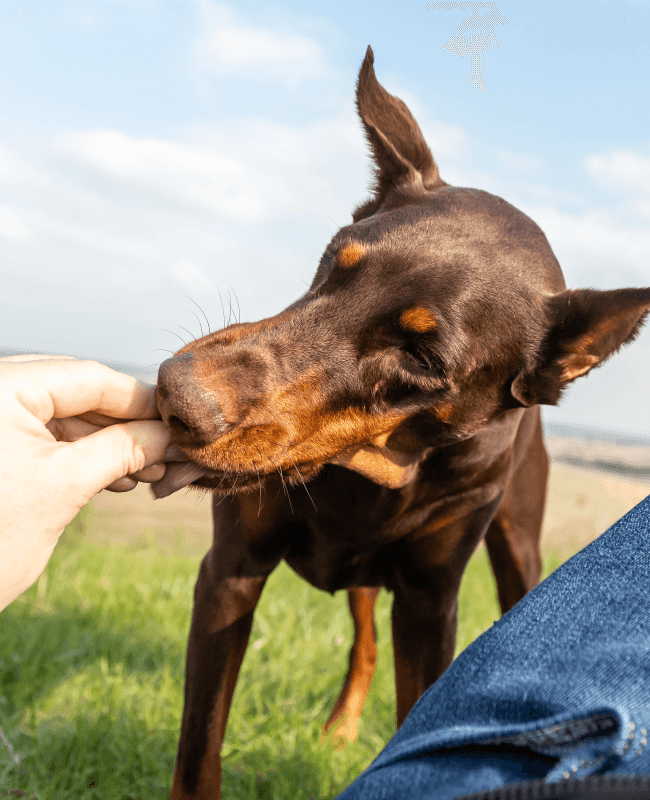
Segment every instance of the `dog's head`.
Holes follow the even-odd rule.
[[[189,483],[219,491],[255,489],[270,473],[281,472],[290,484],[311,478],[328,462],[344,465],[395,489],[414,479],[419,463],[435,448],[470,437],[505,411],[541,403],[556,404],[566,384],[593,368],[635,336],[650,306],[650,289],[566,290],[561,270],[542,231],[534,222],[502,199],[479,190],[449,187],[443,180],[419,127],[404,103],[386,92],[375,77],[372,50],[368,48],[357,85],[357,108],[374,157],[377,172],[372,197],[354,212],[352,224],[341,229],[326,248],[309,291],[279,315],[256,323],[236,324],[188,344],[160,366],[157,394],[159,407],[181,460],[153,490],[161,497]]]

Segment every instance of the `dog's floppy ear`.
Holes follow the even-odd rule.
[[[373,68],[374,54],[369,45],[359,73],[356,96],[357,109],[377,166],[375,189],[376,197],[371,203],[377,208],[390,190],[399,186],[411,184],[428,190],[447,185],[440,178],[437,166],[416,121],[403,101],[389,94],[378,82]]]
[[[592,290],[568,290],[549,298],[549,327],[540,352],[537,366],[532,370],[522,370],[514,380],[511,389],[513,397],[522,405],[546,404],[553,405],[557,403],[565,386],[576,378],[587,373],[614,353],[620,346],[634,340],[650,308],[650,289],[646,289]]]

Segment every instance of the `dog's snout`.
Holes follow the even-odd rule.
[[[163,420],[178,443],[193,446],[206,446],[221,436],[227,426],[216,399],[202,387],[195,374],[195,360],[191,352],[165,360],[159,367],[156,397],[158,408]]]

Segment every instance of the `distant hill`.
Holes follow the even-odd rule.
[[[650,447],[650,437],[639,436],[600,428],[594,428],[587,426],[573,425],[544,421],[544,428],[548,436],[559,438],[575,438],[587,441],[597,441],[622,446],[639,446]]]
[[[639,480],[650,479],[650,438],[583,426],[544,422],[546,441],[550,456],[555,461],[578,467],[615,473]],[[135,364],[97,359],[111,368],[133,376],[148,383],[155,383],[157,371],[155,367],[148,368]],[[34,351],[22,351],[0,348],[0,356],[23,354]]]
[[[634,437],[628,434],[573,425],[566,425],[554,423],[545,423],[547,447],[552,460],[583,468],[594,469],[612,472],[636,479],[650,479],[650,440],[645,437]]]

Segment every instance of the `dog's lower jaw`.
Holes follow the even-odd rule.
[[[345,451],[330,459],[327,463],[344,467],[362,475],[375,483],[391,489],[400,489],[416,479],[419,465],[422,460],[422,453],[412,454],[396,452],[384,446],[368,445]],[[191,461],[167,463],[164,477],[150,486],[156,499],[164,498],[190,485],[225,494],[235,492],[251,491],[260,487],[265,481],[266,474],[252,475],[248,473],[242,474],[235,471],[231,473],[223,473],[215,471]],[[315,477],[325,464],[315,464],[303,469],[294,468],[281,471],[282,478],[290,485],[298,485]]]

